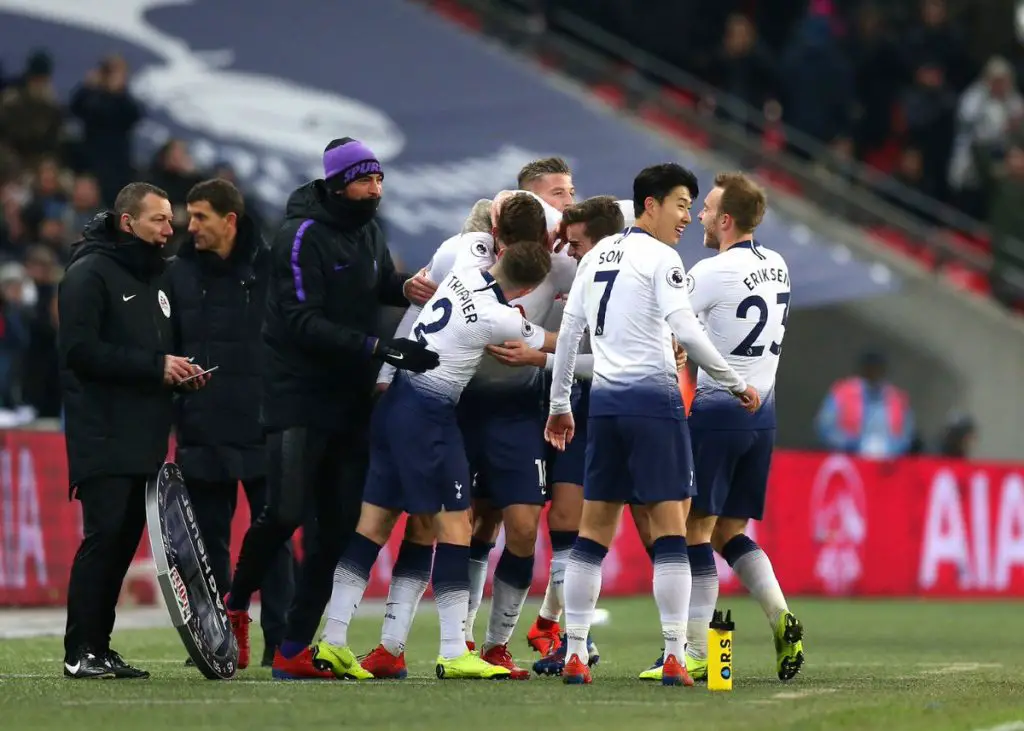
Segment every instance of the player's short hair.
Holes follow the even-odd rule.
[[[551,271],[551,254],[547,247],[535,240],[529,241],[518,241],[506,247],[503,251],[500,261],[502,271],[510,283],[518,287],[532,287],[540,284]]]
[[[189,191],[186,198],[187,203],[207,202],[218,215],[223,217],[230,213],[234,213],[239,218],[245,214],[244,198],[236,186],[228,180],[220,178],[213,178],[196,183]]]
[[[586,236],[594,243],[604,238],[622,231],[625,225],[624,217],[615,197],[602,195],[589,198],[565,208],[562,213],[562,222],[566,225],[583,223]]]
[[[518,188],[526,190],[531,183],[549,174],[559,174],[572,175],[572,171],[565,160],[559,157],[549,157],[527,163],[520,171],[517,178],[517,184]]]
[[[515,193],[503,201],[499,211],[496,229],[496,239],[503,244],[522,241],[545,241],[547,230],[546,218],[542,204],[533,196],[527,193]]]
[[[126,213],[133,218],[137,218],[140,214],[142,209],[142,202],[146,196],[151,194],[169,201],[169,196],[166,191],[154,185],[144,182],[132,182],[123,187],[115,198],[114,211],[118,217]]]
[[[645,168],[634,178],[633,195],[634,215],[639,218],[645,212],[645,200],[650,196],[660,203],[675,189],[681,186],[688,189],[693,200],[697,199],[699,192],[698,182],[695,173],[675,163],[664,163]]]
[[[719,214],[728,214],[733,218],[738,229],[745,233],[753,232],[761,222],[765,214],[767,206],[767,198],[765,190],[748,176],[741,172],[723,172],[716,175],[714,182],[715,187],[722,188],[722,194],[718,207]]]

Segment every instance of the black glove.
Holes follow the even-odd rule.
[[[439,364],[439,357],[437,353],[427,349],[423,343],[405,338],[397,338],[389,341],[376,341],[373,351],[373,357],[377,358],[397,369],[402,369],[420,373],[436,368]]]

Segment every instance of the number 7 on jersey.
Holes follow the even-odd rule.
[[[596,324],[594,336],[602,336],[604,333],[604,326],[608,302],[619,270],[602,270],[595,273],[594,278],[594,283],[604,283],[604,290],[599,302]]]

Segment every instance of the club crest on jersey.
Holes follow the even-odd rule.
[[[691,274],[687,274],[686,279],[686,287],[689,294],[693,294],[695,287],[695,281]]]
[[[522,329],[522,333],[524,337],[531,337],[534,332],[534,328],[531,322],[524,319]]]
[[[674,267],[667,272],[667,281],[672,287],[681,288],[686,285],[687,278],[684,274],[682,268],[678,267]]]
[[[163,290],[158,290],[158,303],[162,312],[166,318],[171,318],[171,307],[167,297]]]
[[[487,256],[488,252],[487,246],[482,242],[478,242],[474,244],[473,249],[474,254],[480,257],[483,257]]]

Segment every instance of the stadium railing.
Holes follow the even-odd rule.
[[[778,188],[787,189],[849,223],[867,230],[869,234],[965,288],[988,295],[992,257],[988,249],[990,231],[986,225],[899,182],[883,172],[854,159],[839,159],[828,147],[781,122],[770,122],[762,111],[629,44],[575,14],[556,7],[549,9],[546,23],[521,0],[415,0],[497,40],[546,67],[555,69],[582,83],[607,102],[631,112],[667,132],[725,153],[746,169],[754,170]],[[1008,285],[1024,295],[1024,272]]]

